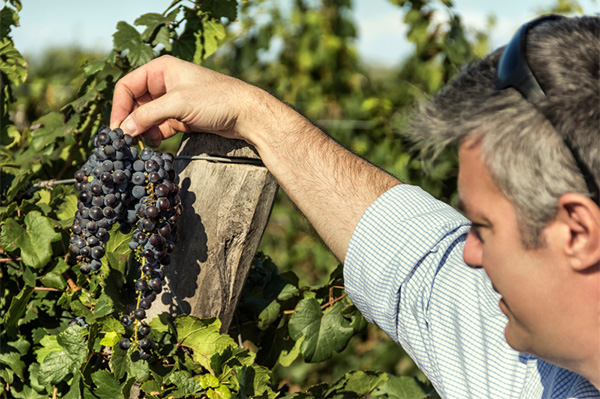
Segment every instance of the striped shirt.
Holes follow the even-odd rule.
[[[499,299],[483,269],[473,269],[466,266],[461,255],[470,224],[468,220],[448,205],[435,199],[417,186],[399,185],[386,192],[368,208],[354,231],[346,256],[344,271],[346,292],[368,321],[379,326],[396,342],[400,344],[426,375],[442,398],[600,398],[600,393],[582,376],[544,361],[532,355],[517,352],[507,345],[503,332],[508,320],[498,307]]]

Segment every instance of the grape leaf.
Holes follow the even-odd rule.
[[[170,375],[170,381],[179,388],[171,394],[175,397],[187,397],[203,390],[203,388],[198,380],[191,377],[187,371],[177,371]]]
[[[220,333],[221,323],[217,318],[203,319],[198,319],[194,317],[184,315],[176,318],[174,323],[177,331],[178,341],[178,345],[188,347],[193,350],[193,359],[210,371],[210,358],[213,354],[222,353],[225,349],[236,346],[235,342],[230,336]]]
[[[36,122],[42,125],[42,126],[32,131],[31,136],[31,146],[36,151],[41,151],[49,145],[55,143],[60,138],[71,134],[71,130],[66,128],[62,114],[58,112],[52,112],[38,119]]]
[[[19,319],[21,319],[25,313],[29,302],[34,292],[34,288],[26,285],[17,296],[13,297],[9,308],[7,312],[4,317],[4,322],[6,333],[10,336],[15,336],[17,331],[17,326]]]
[[[347,320],[342,316],[340,312],[344,305],[340,302],[336,303],[323,314],[317,300],[313,298],[307,298],[300,301],[294,313],[290,319],[289,328],[290,335],[292,339],[297,340],[304,336],[306,337],[300,348],[302,354],[307,362],[319,362],[328,359],[335,352],[341,351],[347,344],[353,334],[353,329]]]
[[[237,0],[204,0],[199,5],[200,9],[209,13],[210,13],[212,18],[219,19],[223,17],[233,21],[237,18]]]
[[[117,31],[113,35],[113,41],[115,50],[120,51],[127,51],[127,57],[132,65],[133,66],[140,66],[150,61],[154,55],[152,48],[143,42],[142,38],[139,32],[132,26],[123,21],[119,21],[117,24]]]
[[[86,331],[83,327],[75,325],[68,328],[60,333],[57,338],[57,342],[63,350],[49,353],[44,359],[41,365],[38,379],[40,384],[54,385],[61,381],[70,374],[75,375],[80,367],[85,362],[87,355],[87,343],[85,339]]]
[[[388,380],[382,385],[372,392],[373,397],[386,397],[390,399],[425,399],[430,397],[429,393],[423,389],[420,383],[413,377],[388,375]]]
[[[19,26],[19,17],[18,13],[8,7],[4,7],[0,12],[0,37],[4,38],[8,36],[11,30],[11,26]]]
[[[39,211],[34,211],[28,213],[25,217],[25,229],[19,225],[15,219],[9,219],[5,223],[0,234],[0,243],[5,250],[12,251],[18,248],[20,249],[22,260],[25,265],[35,268],[40,268],[46,265],[53,255],[51,245],[51,243],[60,239],[61,235],[55,231],[51,222],[47,217],[42,216]]]
[[[100,370],[90,375],[96,387],[93,392],[98,398],[103,399],[111,399],[118,398],[121,394],[121,390],[122,386],[109,371],[105,370]]]
[[[49,353],[62,351],[63,348],[58,344],[57,340],[57,336],[53,335],[45,335],[40,341],[41,347],[35,350],[37,358],[37,362],[41,364]]]

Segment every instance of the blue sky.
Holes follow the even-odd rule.
[[[131,23],[140,15],[147,12],[162,12],[172,0],[149,0],[139,1],[117,0],[88,1],[82,0],[25,0],[21,14],[21,26],[13,31],[13,38],[18,49],[25,54],[34,55],[51,46],[66,45],[78,45],[84,48],[107,50],[112,47],[112,35],[119,19]],[[400,8],[391,4],[388,0],[353,0],[355,20],[359,31],[358,50],[367,60],[387,65],[396,64],[410,48],[404,40],[405,28],[402,23],[403,12]],[[496,26],[492,32],[492,47],[502,46],[508,40],[521,23],[535,16],[540,8],[553,4],[555,0],[500,0],[496,1],[476,0],[454,0],[455,8],[468,26],[483,27],[489,15],[494,14],[497,18]],[[597,0],[580,0],[579,2],[586,13],[597,13],[600,9]]]

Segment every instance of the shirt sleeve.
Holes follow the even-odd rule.
[[[418,187],[400,184],[386,192],[367,209],[353,233],[346,256],[344,270],[346,292],[368,321],[380,327],[409,354],[443,397],[519,397],[529,373],[527,366],[519,354],[508,346],[504,338],[505,317],[498,308],[499,295],[493,290],[484,270],[468,268],[461,255],[470,225],[469,221],[447,204],[437,200]]]

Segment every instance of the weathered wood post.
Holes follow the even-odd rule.
[[[154,303],[148,314],[148,320],[165,311],[174,316],[183,312],[200,317],[220,317],[223,333],[229,328],[248,270],[266,226],[278,187],[274,178],[261,163],[259,157],[252,147],[242,141],[225,139],[215,135],[193,133],[184,136],[173,167],[178,174],[183,211],[178,223],[178,241],[175,246],[171,263],[165,270],[169,286],[165,286],[161,295]],[[171,288],[184,309],[180,309],[172,294]],[[198,159],[199,155],[210,159]]]

